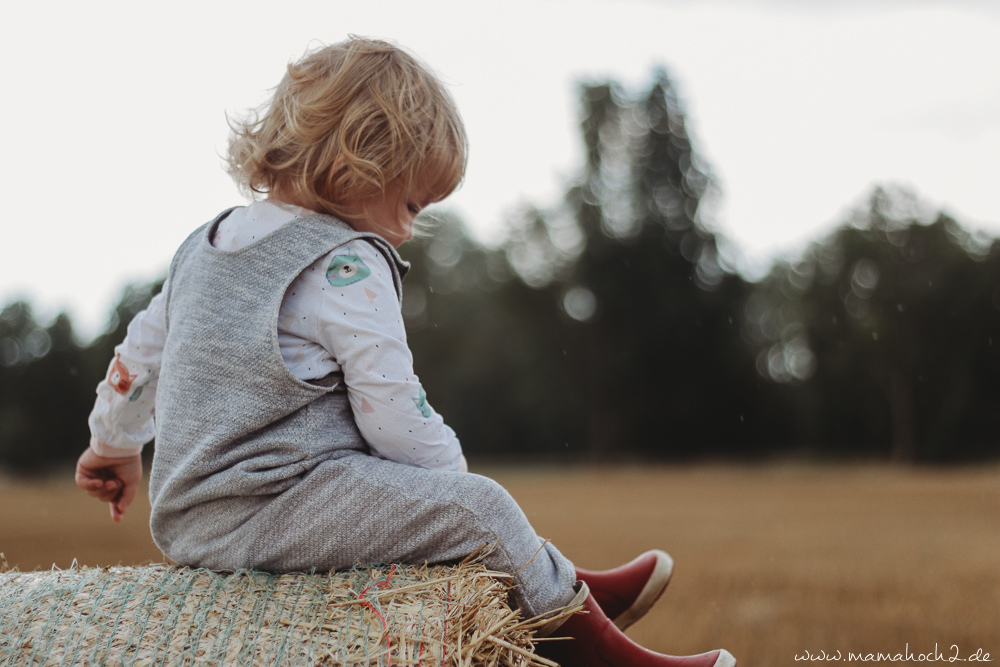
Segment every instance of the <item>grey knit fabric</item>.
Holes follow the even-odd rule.
[[[253,568],[275,571],[325,570],[349,567],[357,562],[437,563],[462,557],[487,543],[495,547],[486,565],[516,576],[515,598],[528,614],[544,613],[571,600],[576,576],[571,562],[537,536],[517,504],[498,483],[478,475],[415,468],[374,457],[356,427],[343,385],[315,386],[292,377],[281,358],[277,337],[277,319],[284,292],[299,273],[336,247],[356,238],[367,238],[386,258],[399,296],[406,268],[393,248],[378,236],[358,233],[334,218],[318,216],[301,217],[243,249],[229,253],[212,247],[210,240],[224,213],[187,238],[171,264],[166,305],[167,333],[156,400],[156,446],[150,485],[152,535],[165,554],[179,563],[222,570]]]

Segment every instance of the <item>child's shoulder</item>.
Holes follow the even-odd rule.
[[[382,252],[368,238],[355,238],[338,246],[319,261],[325,269],[326,278],[331,285],[344,286],[358,283],[373,276],[376,282],[392,282],[388,261]]]

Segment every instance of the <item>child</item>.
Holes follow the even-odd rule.
[[[602,611],[604,606],[624,625],[644,614],[666,586],[671,562],[663,552],[651,552],[616,571],[579,573],[555,547],[539,538],[509,494],[493,480],[469,473],[457,438],[428,403],[413,369],[400,314],[401,281],[408,268],[394,249],[413,236],[414,218],[422,208],[451,194],[463,177],[466,158],[465,132],[448,92],[419,62],[392,44],[354,38],[313,52],[291,65],[264,112],[235,125],[228,156],[230,172],[243,188],[267,198],[226,211],[193,233],[176,252],[163,291],[129,325],[127,338],[118,348],[90,419],[92,442],[77,464],[77,482],[88,494],[110,503],[113,520],[121,521],[141,481],[140,448],[155,436],[156,446],[150,478],[151,532],[161,551],[180,564],[223,570],[250,568],[277,571],[344,569],[358,562],[436,563],[461,558],[485,544],[494,545],[486,566],[515,576],[514,600],[528,617],[544,614],[576,601],[590,610],[548,630],[573,639],[546,650],[575,665],[733,665],[725,650],[683,660],[649,652],[628,640]]]

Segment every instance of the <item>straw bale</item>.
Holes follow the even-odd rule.
[[[534,654],[534,632],[544,620],[522,618],[508,606],[509,576],[487,570],[475,559],[449,566],[357,566],[351,570],[324,574],[274,574],[245,570],[229,574],[159,564],[142,567],[75,568],[45,572],[0,572],[0,665],[218,665],[460,666],[527,667],[555,664]]]

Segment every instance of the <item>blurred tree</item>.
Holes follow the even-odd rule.
[[[999,455],[1000,410],[1000,242],[972,234],[899,188],[877,188],[845,225],[795,260],[780,264],[759,284],[749,285],[735,273],[733,251],[711,226],[719,188],[689,135],[684,110],[670,77],[659,69],[646,89],[631,92],[613,81],[581,85],[581,133],[587,162],[559,205],[547,210],[525,204],[511,216],[504,245],[491,250],[473,240],[459,218],[441,212],[431,231],[401,249],[413,266],[404,286],[403,313],[416,366],[433,405],[457,431],[469,454],[564,459],[751,457],[804,448],[810,453],[891,457],[901,461],[965,460]],[[86,421],[95,391],[132,317],[162,288],[159,282],[126,286],[104,333],[87,346],[77,345],[67,315],[41,326],[26,301],[11,302],[0,311],[0,463],[23,471],[75,458],[87,441]]]
[[[906,189],[881,187],[829,238],[814,246],[798,261],[777,266],[748,303],[748,334],[759,343],[758,367],[761,374],[780,382],[800,385],[797,397],[803,437],[829,448],[856,453],[882,453],[897,461],[965,459],[998,452],[994,439],[1000,356],[993,344],[1000,332],[1000,244],[993,240],[968,234],[949,216],[933,212]]]
[[[403,311],[416,367],[432,404],[458,433],[469,452],[496,457],[531,453],[542,455],[574,438],[566,430],[574,415],[565,392],[565,355],[551,353],[550,345],[558,339],[559,318],[552,316],[546,291],[533,289],[513,278],[502,250],[488,249],[471,238],[461,221],[447,213],[437,216],[432,235],[425,235],[400,249],[413,266],[404,284]]]
[[[567,193],[564,206],[552,212],[530,209],[516,221],[505,249],[513,269],[528,285],[544,289],[549,305],[535,317],[562,315],[558,339],[549,343],[551,352],[564,351],[573,362],[561,381],[564,391],[577,395],[574,419],[587,423],[587,451],[591,457],[604,458],[625,452],[675,458],[752,452],[756,435],[747,418],[756,417],[770,388],[762,385],[754,370],[752,357],[737,323],[747,286],[733,271],[718,237],[709,228],[716,191],[710,171],[695,151],[687,130],[684,111],[668,74],[660,69],[647,91],[633,95],[614,82],[581,86],[583,136],[588,160],[582,178]]]
[[[70,318],[65,314],[59,314],[47,328],[37,322],[28,303],[20,301],[7,305],[0,314],[0,462],[20,471],[38,470],[49,464],[77,456],[87,442],[86,416],[89,411],[87,404],[95,386],[88,382],[84,360],[74,338]]]
[[[35,318],[30,304],[21,300],[9,304],[0,311],[0,464],[19,472],[43,471],[52,465],[61,465],[76,459],[89,442],[88,416],[93,404],[96,386],[106,373],[114,348],[124,337],[127,325],[133,316],[145,307],[163,282],[127,286],[112,313],[106,332],[89,345],[83,347],[76,341],[70,317],[62,312],[47,326],[42,326]]]

